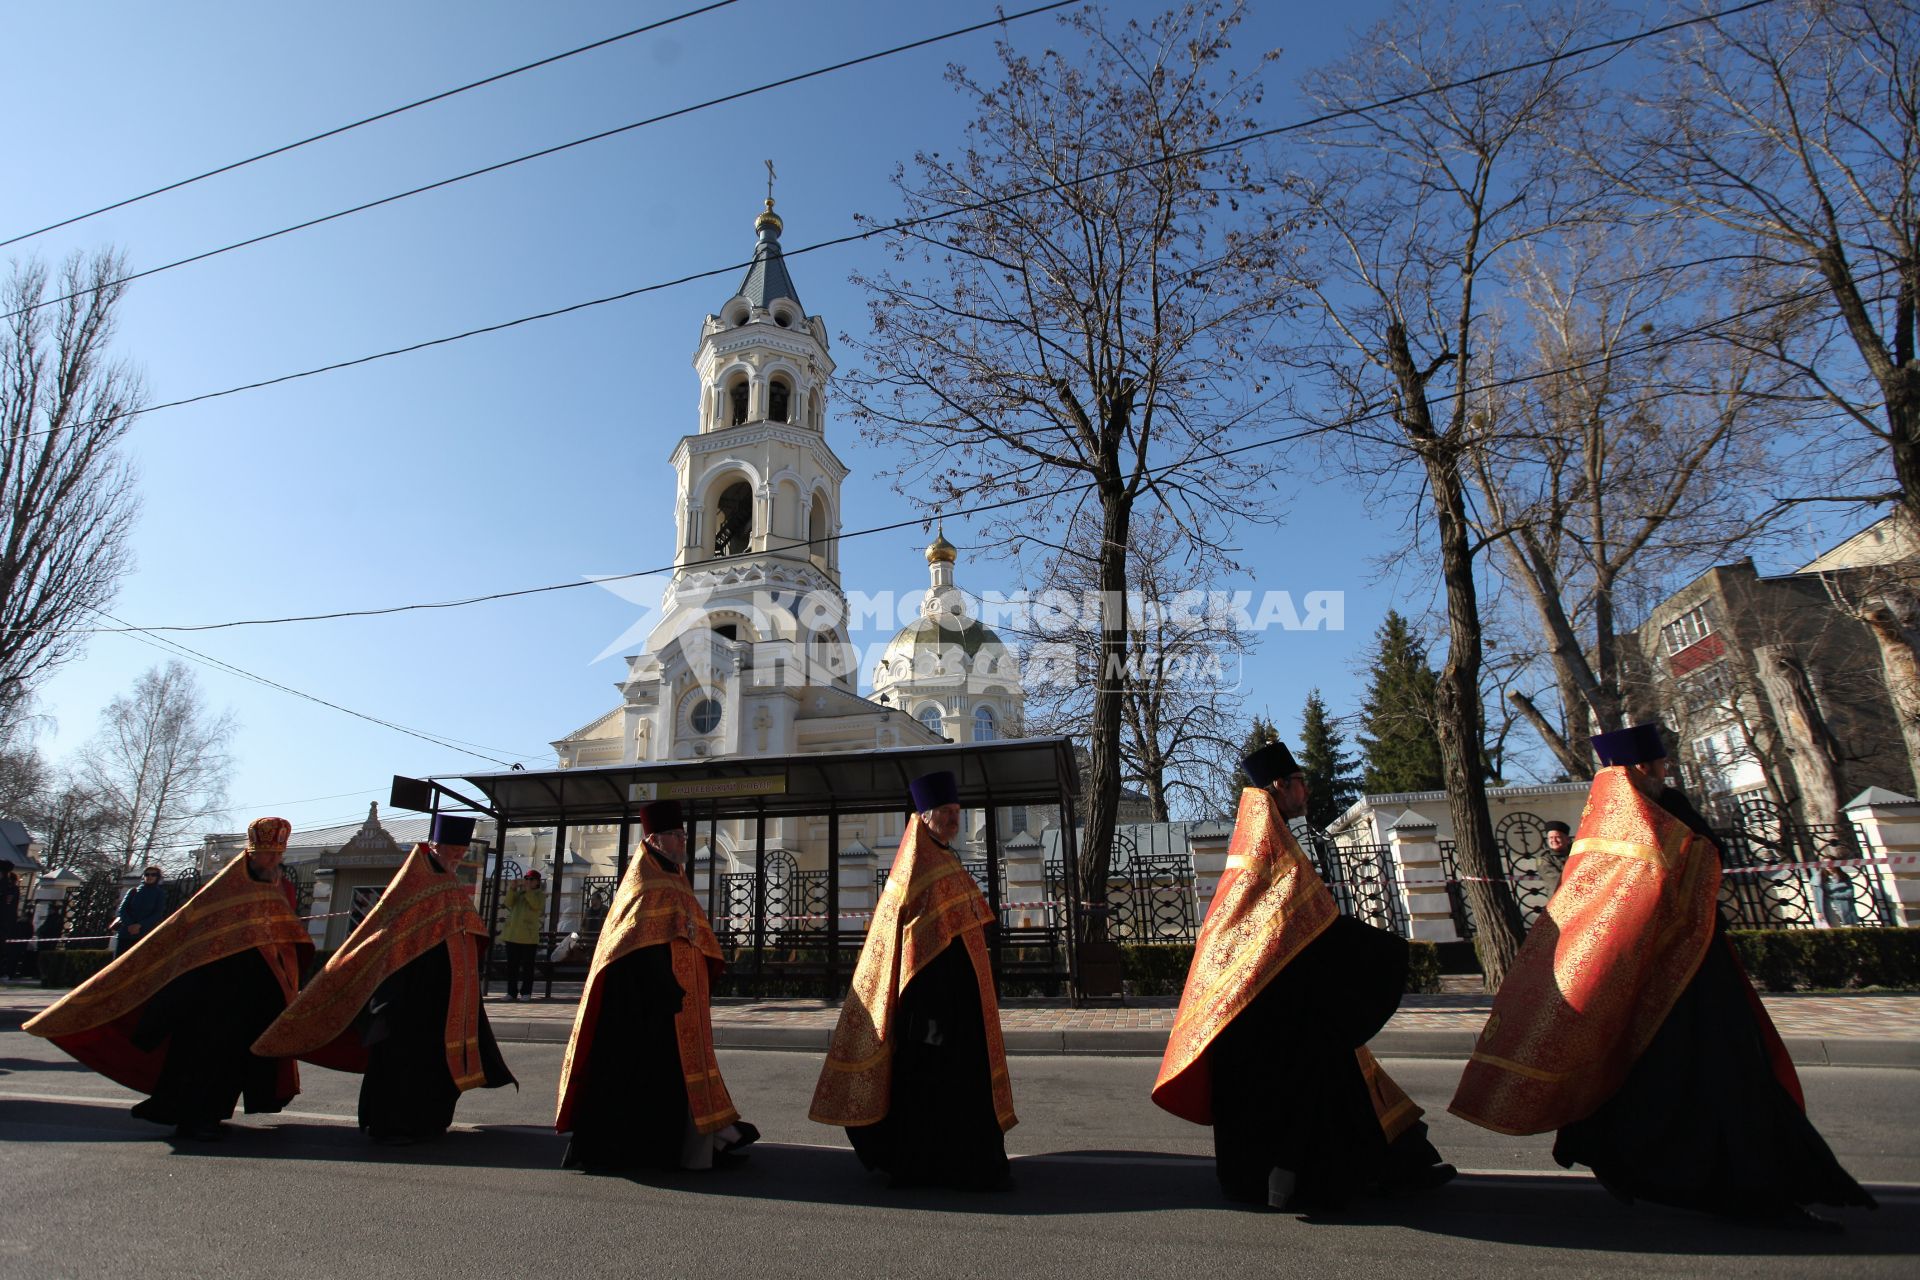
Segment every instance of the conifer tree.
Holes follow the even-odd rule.
[[[1370,794],[1438,790],[1445,786],[1441,751],[1431,720],[1438,675],[1429,663],[1425,646],[1403,617],[1390,608],[1376,634],[1371,679],[1357,740],[1362,752],[1364,790]]]
[[[1303,711],[1298,760],[1307,775],[1308,791],[1307,820],[1316,830],[1323,830],[1352,804],[1359,792],[1354,758],[1342,751],[1346,741],[1337,728],[1317,688],[1309,692]]]

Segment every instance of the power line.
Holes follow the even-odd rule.
[[[449,600],[307,614],[195,624],[167,624],[135,628],[122,623],[120,630],[144,633],[207,631],[384,616],[410,612],[443,610],[571,590],[675,572],[677,566],[671,564],[614,575],[552,583]],[[1456,394],[1472,397],[1497,389],[1544,380],[1710,336],[1714,329],[1780,307],[1793,305],[1822,292],[1814,289],[1737,310],[1675,332],[1569,364],[1491,380],[1462,388]],[[1349,415],[1333,423],[1320,423],[1229,448],[1209,450],[1147,471],[1152,476],[1314,437],[1350,431],[1361,424],[1389,417],[1395,410],[1390,406]],[[812,548],[825,543],[926,526],[927,517],[914,517],[827,537],[789,540],[765,550],[718,556],[699,562],[699,568],[716,567],[778,551]],[[961,519],[1091,489],[1095,482],[1088,481],[958,509],[944,514]],[[111,633],[115,628],[93,628]]]
[[[270,149],[52,223],[0,241],[1,248],[170,192],[318,142],[491,84],[696,17],[734,4],[738,0],[716,0],[709,4],[478,79]]]
[[[1190,158],[1343,119],[1434,94],[1470,86],[1505,75],[1627,45],[1668,32],[1772,4],[1778,0],[1750,0],[1745,4],[1720,13],[1671,22],[1631,34],[1373,102],[1254,132],[1177,153],[1022,190],[1006,195],[900,220],[783,251],[783,257],[792,258],[997,207],[1037,195],[1054,193],[1179,159]],[[330,373],[526,325],[747,269],[753,262],[749,259],[488,325],[279,376],[151,405],[119,418],[159,412]],[[111,419],[96,419],[21,435],[21,439],[90,427]]]
[[[345,714],[436,745],[510,768],[514,762],[489,754],[489,750],[501,750],[513,754],[510,749],[491,748],[487,750],[478,749],[478,745],[435,735],[345,707],[218,659],[173,640],[155,634],[155,629],[134,627],[102,610],[91,610],[119,625],[118,629],[106,628],[100,629],[116,634],[125,634],[142,643],[176,653],[200,664],[209,666]]]
[[[812,79],[1058,9],[1081,5],[1087,0],[1053,0],[1039,6],[772,81],[522,155],[212,249],[160,265],[132,272],[100,285],[39,302],[0,317],[6,320],[38,309],[151,276],[479,177],[711,108]]]

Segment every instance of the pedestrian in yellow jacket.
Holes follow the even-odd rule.
[[[534,963],[540,938],[541,922],[545,913],[546,895],[539,869],[529,869],[522,880],[510,884],[506,892],[507,919],[500,936],[507,952],[507,1000],[512,1001],[531,997]]]

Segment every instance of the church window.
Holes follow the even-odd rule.
[[[744,481],[736,481],[724,491],[717,504],[719,521],[712,548],[717,554],[742,554],[748,550],[752,527],[752,493],[750,485]]]
[[[1029,812],[1027,806],[1015,806],[1009,810],[1009,827],[1010,833],[1016,835],[1027,832],[1029,828]]]
[[[793,320],[792,314],[784,309],[775,310],[774,317],[775,321],[778,326],[785,328],[791,327]]]
[[[824,496],[816,491],[811,504],[808,521],[809,557],[815,565],[823,569],[830,568],[832,532],[830,517]]]
[[[706,734],[714,732],[719,726],[722,715],[722,704],[716,699],[708,697],[699,700],[692,708],[690,714],[690,723],[695,733]]]
[[[991,706],[983,704],[976,708],[973,718],[973,737],[976,742],[994,741],[997,736],[997,726],[995,716]]]
[[[784,380],[776,379],[771,382],[769,397],[769,415],[772,421],[786,423],[789,419],[791,393],[789,385]]]
[[[730,641],[738,641],[737,624],[728,623],[714,627],[714,632],[720,637]]]
[[[743,377],[734,382],[729,390],[730,412],[730,425],[739,425],[747,421],[749,393],[749,382]]]
[[[929,704],[920,710],[917,717],[922,724],[935,734],[944,736],[942,715],[940,707],[936,704]]]

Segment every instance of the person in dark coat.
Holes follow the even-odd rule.
[[[25,933],[18,925],[22,904],[22,883],[10,860],[0,860],[0,977],[9,978],[16,976],[25,952],[24,945],[13,943],[16,932]]]
[[[1656,723],[1596,735],[1592,741],[1600,764],[1563,879],[1509,971],[1450,1109],[1470,1121],[1506,1134],[1559,1130],[1553,1154],[1562,1166],[1586,1165],[1615,1196],[1708,1211],[1742,1220],[1824,1231],[1840,1226],[1807,1210],[1808,1203],[1872,1207],[1875,1201],[1841,1166],[1810,1121],[1791,1060],[1732,948],[1718,904],[1722,860],[1716,836],[1687,799],[1666,782],[1667,753]]]
[[[142,884],[128,890],[110,927],[115,933],[114,951],[123,952],[151,930],[165,915],[165,894],[162,869],[155,864],[144,869]]]
[[[1214,1130],[1217,1178],[1230,1200],[1310,1212],[1336,1211],[1360,1194],[1436,1187],[1455,1175],[1430,1144],[1420,1111],[1364,1047],[1394,1013],[1405,989],[1408,947],[1398,936],[1344,916],[1286,825],[1306,811],[1306,778],[1284,744],[1275,742],[1248,756],[1241,768],[1255,785],[1242,791],[1226,870],[1208,908],[1153,1095],[1156,1105]]]
[[[810,1108],[811,1120],[843,1127],[864,1166],[890,1175],[895,1185],[995,1189],[1008,1183],[1004,1132],[1017,1124],[986,940],[992,910],[953,849],[961,814],[956,776],[944,771],[914,779],[910,787],[916,814],[909,823],[873,919]]]

